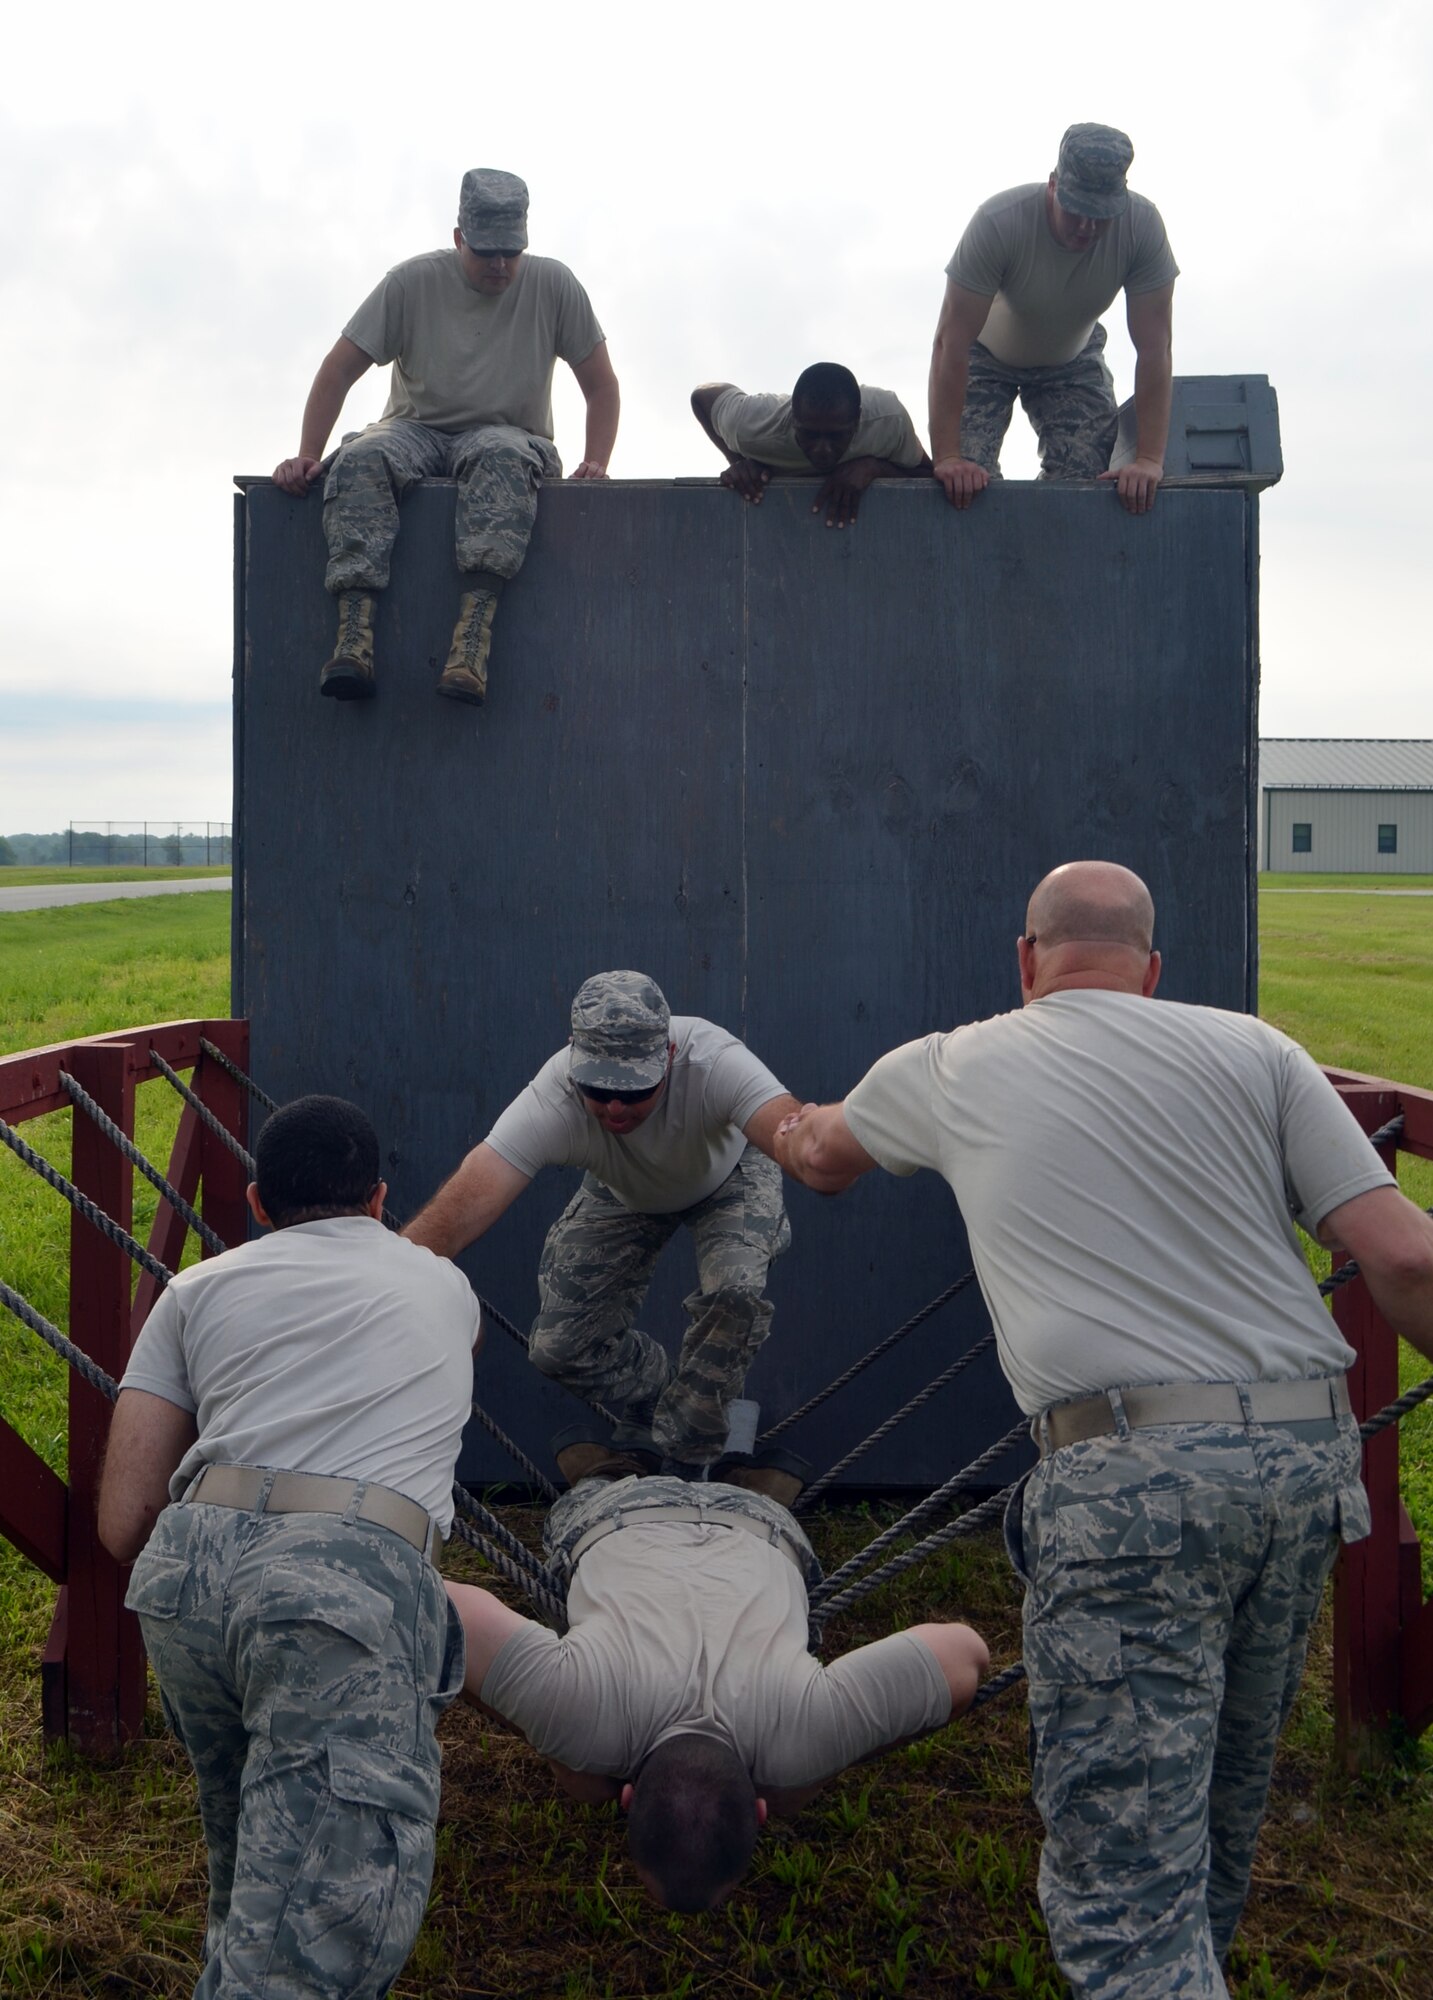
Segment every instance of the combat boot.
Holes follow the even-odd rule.
[[[711,1477],[715,1480],[762,1495],[790,1509],[810,1479],[813,1469],[811,1463],[799,1455],[778,1447],[769,1447],[749,1457],[734,1457],[720,1461],[712,1468]]]
[[[338,630],[334,655],[321,669],[320,690],[322,695],[342,700],[371,698],[375,692],[374,641],[376,598],[371,592],[345,592],[338,595]]]
[[[474,704],[483,704],[487,690],[487,667],[491,644],[491,636],[499,592],[489,584],[463,592],[447,661],[436,688],[440,695]]]
[[[654,1453],[615,1450],[610,1438],[598,1433],[588,1426],[579,1424],[557,1434],[550,1443],[558,1468],[570,1488],[583,1479],[595,1478],[614,1480],[656,1472],[658,1462]]]

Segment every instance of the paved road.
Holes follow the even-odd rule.
[[[232,877],[210,877],[206,878],[160,881],[119,881],[0,887],[0,912],[25,910],[175,894],[232,890]]]

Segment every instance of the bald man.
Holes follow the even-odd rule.
[[[1339,1543],[1366,1535],[1370,1521],[1344,1375],[1354,1357],[1319,1298],[1293,1224],[1352,1252],[1389,1323],[1433,1358],[1433,1223],[1402,1196],[1334,1089],[1295,1042],[1251,1017],[1154,999],[1160,973],[1150,893],[1135,874],[1106,862],[1073,862],[1036,887],[1018,945],[1022,1009],[910,1044],[882,1058],[841,1105],[805,1106],[777,1128],[777,1160],[806,1185],[835,1194],[869,1170],[941,1172],[959,1201],[1004,1369],[1042,1455],[1007,1513],[1007,1547],[1025,1586],[1024,1645],[1032,1726],[1032,1788],[1046,1828],[1039,1891],[1056,1959],[1075,1993],[1113,2000],[1226,1995],[1222,1967],[1244,1902],[1278,1735],[1301,1676],[1310,1622]]]

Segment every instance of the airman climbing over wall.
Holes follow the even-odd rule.
[[[953,504],[962,508],[998,474],[999,453],[1017,394],[1039,438],[1042,479],[1115,480],[1120,501],[1132,513],[1149,511],[1162,476],[1172,397],[1172,293],[1178,272],[1158,209],[1125,186],[1134,149],[1124,132],[1085,122],[1067,128],[1049,182],[1023,185],[995,195],[977,208],[950,262],[930,372],[930,430],[935,473]],[[1128,328],[1135,350],[1136,456],[1116,472],[1108,470],[1117,432],[1117,411],[1100,318],[1123,288]]]
[[[572,1004],[572,1041],[549,1060],[404,1232],[441,1255],[455,1256],[495,1223],[544,1165],[584,1168],[582,1184],[548,1233],[538,1274],[540,1306],[528,1352],[535,1366],[589,1401],[616,1406],[618,1448],[647,1454],[648,1468],[699,1479],[726,1451],[732,1401],[740,1398],[748,1366],[769,1332],[773,1308],[763,1295],[770,1263],[790,1244],[780,1174],[771,1153],[775,1128],[799,1103],[737,1037],[698,1017],[672,1017],[657,983],[637,971],[615,971],[587,979]],[[699,1287],[684,1300],[689,1323],[675,1370],[662,1345],[634,1325],[658,1256],[681,1225],[692,1233]]]
[[[719,482],[757,504],[773,474],[824,474],[825,480],[811,511],[825,512],[827,527],[855,524],[861,495],[876,478],[916,476],[930,471],[930,461],[907,412],[893,391],[859,385],[849,368],[826,361],[804,369],[789,396],[745,393],[730,383],[706,383],[692,391],[692,410],[705,433],[729,460]]]
[[[465,589],[438,693],[473,704],[485,700],[494,614],[505,583],[520,570],[535,518],[538,486],[563,475],[553,438],[551,386],[557,358],[570,365],[587,404],[586,447],[574,479],[604,479],[617,432],[620,398],[604,335],[582,286],[565,264],[527,252],[527,184],[511,173],[476,168],[463,175],[453,246],[421,254],[394,267],[356,312],[318,370],[305,407],[299,451],[276,468],[275,483],[301,497],[324,470],[324,527],[330,553],[325,582],[338,601],[337,643],[320,676],[320,693],[343,700],[371,697],[375,690],[374,632],[377,594],[387,587],[401,495],[424,476],[457,480],[456,554]],[[345,442],[329,462],[322,455],[349,390],[372,365],[392,362],[391,392],[381,419]]]

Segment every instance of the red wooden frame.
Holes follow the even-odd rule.
[[[65,1737],[90,1754],[110,1753],[140,1729],[144,1703],[144,1662],[136,1622],[122,1607],[125,1571],[106,1555],[94,1534],[94,1499],[109,1417],[109,1404],[76,1375],[69,1386],[69,1486],[0,1418],[0,1532],[61,1587],[41,1670],[45,1734]],[[1343,1550],[1335,1588],[1335,1719],[1339,1750],[1351,1766],[1376,1758],[1395,1718],[1415,1734],[1433,1722],[1433,1602],[1422,1597],[1419,1544],[1398,1493],[1398,1427],[1392,1426],[1366,1446],[1364,1471],[1374,1523],[1370,1538]],[[242,1069],[249,1063],[246,1021],[169,1022],[0,1058],[0,1114],[12,1125],[71,1104],[58,1079],[66,1068],[131,1136],[135,1088],[156,1075],[151,1048],[176,1070],[195,1069],[194,1089],[229,1131],[243,1139],[249,1121],[246,1089],[199,1049],[204,1036]],[[70,1336],[117,1379],[157,1294],[156,1281],[142,1273],[131,1304],[129,1259],[78,1215],[72,1217]],[[202,1189],[202,1214],[224,1243],[238,1244],[247,1236],[244,1170],[188,1106],[180,1119],[167,1178],[188,1202]],[[1359,1357],[1349,1378],[1354,1410],[1363,1419],[1398,1396],[1398,1343],[1363,1285],[1354,1282],[1335,1293],[1334,1316]],[[1401,1114],[1403,1134],[1381,1150],[1391,1166],[1400,1150],[1433,1160],[1433,1093],[1338,1069],[1328,1076],[1369,1134]],[[107,1213],[128,1228],[131,1218],[132,1170],[81,1113],[75,1117],[72,1178]],[[161,1200],[148,1247],[170,1269],[177,1265],[187,1230],[182,1218]]]
[[[127,1571],[106,1555],[95,1534],[95,1500],[111,1408],[106,1399],[72,1372],[69,1388],[68,1485],[0,1418],[0,1531],[59,1585],[55,1614],[42,1658],[42,1708],[45,1735],[66,1738],[88,1754],[110,1754],[141,1729],[145,1697],[145,1665],[137,1623],[122,1607]],[[69,1071],[129,1137],[133,1136],[136,1086],[160,1074],[149,1057],[152,1049],[175,1070],[194,1070],[195,1093],[242,1142],[248,1133],[247,1091],[217,1064],[204,1057],[199,1042],[206,1037],[242,1069],[248,1062],[248,1025],[243,1020],[165,1022],[0,1058],[0,1116],[13,1125],[71,1105],[58,1076]],[[144,1273],[131,1303],[131,1260],[85,1219],[72,1211],[69,1336],[116,1380],[160,1288]],[[248,1236],[244,1169],[189,1106],[184,1107],[166,1178],[190,1204],[202,1187],[202,1214],[223,1242],[237,1245]],[[132,1221],[132,1168],[83,1112],[74,1115],[71,1180],[125,1229]],[[166,1201],[160,1200],[148,1246],[159,1261],[174,1269],[182,1252],[187,1226]]]
[[[1415,1735],[1433,1723],[1433,1601],[1422,1598],[1420,1544],[1399,1493],[1399,1427],[1393,1424],[1368,1442],[1364,1452],[1364,1478],[1373,1519],[1370,1537],[1343,1550],[1336,1575],[1334,1668],[1336,1737],[1343,1760],[1352,1769],[1378,1759],[1395,1720]],[[1398,1397],[1398,1342],[1363,1284],[1354,1281],[1334,1293],[1334,1316],[1358,1358],[1348,1377],[1353,1409],[1362,1421]],[[1391,1169],[1400,1151],[1433,1160],[1433,1093],[1344,1070],[1328,1069],[1326,1073],[1365,1131],[1371,1134],[1400,1114],[1404,1122],[1400,1136],[1379,1149]]]

